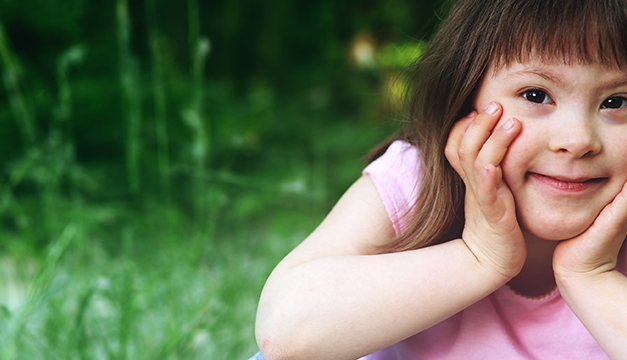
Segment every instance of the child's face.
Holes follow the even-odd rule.
[[[503,115],[498,126],[511,117],[518,119],[522,125],[522,131],[510,146],[502,165],[504,178],[515,198],[519,223],[524,231],[543,239],[558,240],[571,238],[583,232],[590,226],[604,206],[612,201],[627,180],[627,72],[607,68],[600,65],[565,65],[561,63],[542,63],[537,60],[522,64],[516,63],[495,72],[487,71],[479,87],[474,105],[477,110],[483,110],[492,100],[503,105]]]

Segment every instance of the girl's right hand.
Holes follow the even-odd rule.
[[[454,125],[449,135],[445,150],[445,155],[452,166],[464,181],[466,187],[465,200],[465,225],[462,235],[462,239],[481,264],[495,270],[507,278],[511,278],[519,273],[526,259],[526,245],[516,217],[516,208],[514,198],[503,178],[502,170],[500,165],[506,154],[509,146],[521,130],[521,124],[513,118],[496,127],[503,111],[499,104],[491,103],[482,113],[474,111]]]

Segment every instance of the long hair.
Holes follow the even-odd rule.
[[[627,64],[627,0],[460,0],[455,5],[434,36],[429,46],[415,64],[408,69],[412,89],[409,94],[408,119],[402,129],[371,152],[369,160],[374,160],[383,153],[392,141],[401,139],[415,145],[419,150],[422,162],[418,200],[408,215],[410,226],[382,251],[386,252],[410,250],[460,237],[464,219],[463,210],[464,184],[444,156],[444,148],[453,124],[472,110],[473,96],[482,77],[490,69],[496,70],[513,62],[524,62],[535,56],[544,61],[561,61],[566,64],[578,63],[587,64],[598,62],[606,66],[625,69]]]

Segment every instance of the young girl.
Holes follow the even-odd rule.
[[[405,129],[374,152],[373,160],[359,179],[344,195],[321,225],[279,264],[268,279],[260,300],[256,328],[258,343],[267,360],[288,359],[578,359],[627,359],[627,253],[621,251],[627,230],[627,0],[459,0],[414,68],[415,79],[410,118]]]

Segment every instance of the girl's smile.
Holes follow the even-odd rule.
[[[552,192],[559,196],[581,196],[590,191],[594,191],[605,182],[606,178],[569,178],[558,175],[553,176],[534,173],[531,173],[527,175],[530,181],[538,182],[535,184],[538,188],[543,189],[549,193]]]
[[[512,117],[518,119],[522,125],[521,132],[511,145],[501,165],[504,178],[515,198],[519,223],[525,232],[542,239],[555,240],[569,239],[585,231],[592,223],[603,208],[612,201],[627,180],[627,72],[594,64],[587,65],[579,64],[567,65],[560,62],[548,63],[535,60],[524,64],[515,63],[497,70],[487,72],[479,86],[475,100],[475,109],[484,109],[492,100],[503,105],[502,123]]]

